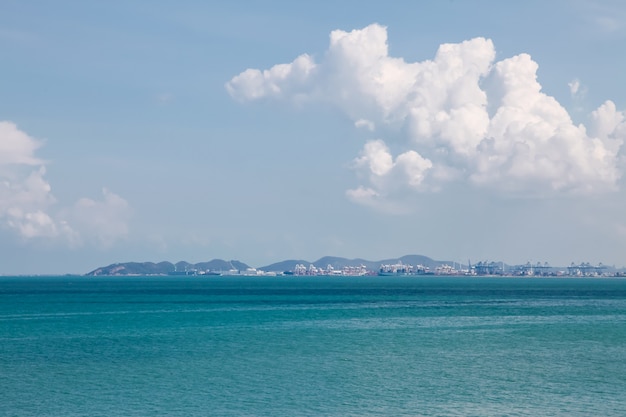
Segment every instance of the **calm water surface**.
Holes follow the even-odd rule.
[[[562,279],[390,277],[330,278],[137,277],[131,278],[36,277],[0,278],[0,416],[558,416],[626,416],[626,279]]]

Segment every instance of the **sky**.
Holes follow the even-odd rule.
[[[316,260],[325,255],[378,260],[416,254],[457,262],[502,261],[511,264],[546,262],[557,267],[582,262],[626,266],[626,81],[626,3],[619,1],[473,1],[254,1],[224,2],[151,0],[108,2],[3,0],[0,9],[0,274],[80,274],[116,262],[238,260],[256,268],[287,259]]]

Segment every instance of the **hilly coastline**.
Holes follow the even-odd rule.
[[[88,276],[121,276],[144,275],[183,275],[195,273],[196,271],[211,272],[245,271],[251,268],[248,264],[237,260],[230,260],[214,259],[206,262],[192,263],[182,261],[175,263],[164,261],[156,263],[152,262],[135,262],[117,263],[106,266],[99,267],[84,275]],[[399,263],[415,265],[419,264],[433,269],[439,266],[453,263],[449,261],[438,261],[422,255],[406,255],[401,257],[372,261],[358,258],[352,259],[330,256],[323,257],[313,262],[305,260],[287,260],[256,268],[258,271],[282,273],[286,271],[293,271],[297,265],[314,266],[318,268],[325,268],[330,265],[335,269],[341,269],[345,267],[354,267],[365,266],[367,270],[377,271],[382,264],[394,264]]]

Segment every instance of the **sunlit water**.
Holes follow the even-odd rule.
[[[626,416],[626,279],[590,279],[440,278],[435,277],[289,278],[178,277],[90,278],[4,278],[0,278],[0,416],[592,416]]]

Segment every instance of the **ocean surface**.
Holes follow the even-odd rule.
[[[102,278],[74,277],[0,277],[0,416],[455,416],[626,416],[626,279],[379,277],[332,278],[160,277]]]

